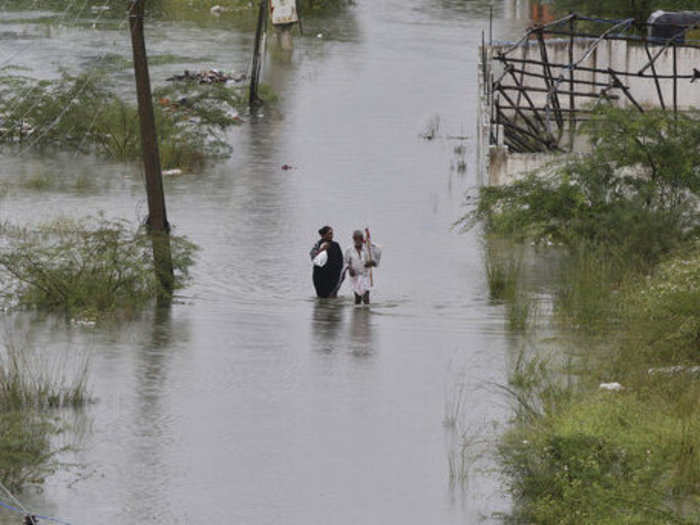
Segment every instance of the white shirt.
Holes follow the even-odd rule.
[[[360,251],[353,245],[346,249],[344,259],[345,264],[359,275],[369,275],[370,269],[364,266],[366,262],[370,261],[370,257],[367,248],[366,244],[362,246]],[[378,265],[381,258],[381,249],[372,243],[372,260]]]

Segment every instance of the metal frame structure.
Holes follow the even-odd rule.
[[[482,101],[486,103],[489,122],[488,141],[490,145],[507,145],[510,151],[517,153],[562,152],[573,151],[577,124],[588,119],[596,105],[603,101],[618,101],[633,106],[641,112],[646,111],[629,86],[631,76],[653,84],[660,108],[678,113],[679,109],[679,82],[684,81],[694,82],[700,78],[700,71],[696,67],[689,73],[678,73],[678,53],[681,48],[700,49],[700,42],[676,42],[678,34],[665,41],[644,36],[649,24],[637,22],[633,19],[609,20],[571,14],[552,23],[531,27],[521,39],[512,44],[482,45],[481,68]],[[648,61],[639,71],[616,69],[610,64],[601,67],[595,59],[593,66],[587,64],[603,42],[622,41],[645,50]],[[672,49],[672,74],[660,74],[656,62],[668,49]],[[567,61],[554,62],[550,58],[549,43],[565,46],[568,51]],[[672,83],[671,93],[664,93],[661,82]],[[591,31],[590,26],[602,27],[601,31]],[[536,59],[524,51],[535,51]]]

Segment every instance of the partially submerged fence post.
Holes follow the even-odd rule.
[[[145,0],[131,0],[129,11],[130,26],[137,93],[143,160],[144,164],[148,209],[147,227],[151,236],[155,269],[163,291],[160,298],[171,295],[174,288],[174,276],[169,234],[170,227],[167,218],[153,104],[144,35],[144,26]]]
[[[260,104],[261,100],[258,95],[258,88],[262,64],[262,45],[264,34],[266,30],[266,25],[268,13],[267,0],[260,0],[260,7],[256,31],[252,63],[249,93],[249,105],[254,106]]]

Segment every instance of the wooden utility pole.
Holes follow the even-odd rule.
[[[167,218],[153,104],[144,34],[144,26],[145,0],[130,0],[129,16],[138,104],[143,158],[148,206],[147,226],[151,234],[155,267],[164,292],[168,295],[172,293],[174,286],[173,268],[169,235],[170,227]]]
[[[254,106],[260,104],[261,100],[258,96],[258,88],[262,64],[262,44],[264,33],[266,29],[266,25],[268,13],[268,0],[260,0],[260,6],[254,45],[249,94],[249,105]]]

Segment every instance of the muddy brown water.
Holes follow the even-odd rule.
[[[483,385],[506,380],[510,343],[499,308],[489,305],[478,233],[458,234],[450,226],[462,213],[463,192],[477,185],[473,141],[465,140],[467,173],[451,169],[458,143],[446,135],[473,135],[475,127],[477,46],[488,23],[487,1],[362,0],[338,16],[308,20],[305,38],[296,38],[294,53],[274,52],[267,56],[264,79],[282,96],[277,107],[261,109],[231,134],[233,157],[200,173],[165,181],[171,223],[200,246],[192,286],[181,292],[171,310],[149,311],[136,321],[105,328],[67,326],[63,321],[14,316],[5,323],[30,332],[37,345],[85,349],[92,355],[91,390],[96,400],[81,416],[84,433],[79,451],[63,459],[74,464],[48,479],[42,492],[21,495],[35,512],[61,517],[74,524],[209,523],[254,524],[465,524],[509,507],[496,476],[478,468],[464,488],[450,488],[447,457],[450,430],[441,425],[451,383],[464,380],[469,387],[461,424],[466,430],[506,421],[508,402]],[[68,215],[104,214],[138,221],[145,213],[143,186],[137,169],[74,156],[31,157],[6,154],[0,158],[1,176],[12,185],[0,203],[1,220],[32,222]],[[0,46],[0,63],[24,64],[40,76],[54,76],[61,66],[74,72],[111,52],[129,57],[128,32],[87,24],[32,23],[29,17],[51,18],[51,12],[15,12],[3,18],[8,37]],[[340,300],[325,303],[314,299],[307,253],[320,225],[332,224],[342,245],[348,245],[352,229],[369,225],[385,252],[370,310],[352,308],[347,285]],[[159,21],[148,25],[150,54],[175,54],[193,59],[152,68],[155,84],[177,71],[210,67],[245,70],[253,35],[213,24]],[[528,20],[513,18],[512,8],[496,2],[495,30],[502,36],[516,35]],[[11,184],[35,173],[49,173],[63,184],[59,190],[28,191]],[[439,137],[430,142],[419,139],[428,119],[440,115]],[[86,191],[70,190],[77,175],[95,178],[96,187]],[[128,70],[114,77],[130,90]],[[17,518],[4,512],[1,523],[18,523]]]

